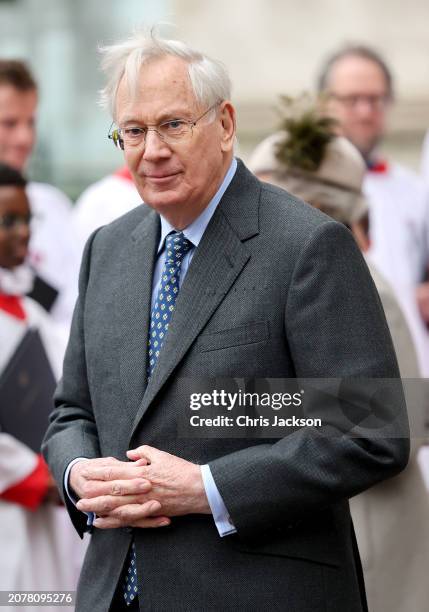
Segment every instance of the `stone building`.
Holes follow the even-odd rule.
[[[276,126],[276,105],[280,93],[296,94],[312,88],[318,66],[325,55],[344,42],[364,42],[375,46],[391,64],[396,78],[397,103],[391,117],[390,134],[386,146],[399,159],[417,168],[424,131],[429,125],[429,3],[424,0],[410,0],[405,4],[399,0],[302,0],[122,0],[0,0],[0,55],[25,58],[29,61],[41,85],[38,149],[34,158],[32,172],[36,178],[53,181],[75,196],[88,184],[114,168],[119,163],[118,154],[106,140],[110,118],[97,107],[97,92],[103,81],[98,69],[97,46],[122,37],[134,26],[143,23],[168,22],[177,26],[167,28],[168,32],[222,60],[229,68],[234,85],[233,98],[238,108],[240,154],[245,158],[254,144]]]

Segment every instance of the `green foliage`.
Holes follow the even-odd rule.
[[[324,157],[326,147],[335,135],[336,120],[323,114],[321,105],[317,105],[307,96],[295,99],[282,95],[281,100],[284,109],[282,113],[283,117],[280,127],[286,133],[284,140],[277,145],[276,156],[280,163],[288,168],[312,172],[317,171]]]

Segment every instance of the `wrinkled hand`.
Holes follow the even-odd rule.
[[[417,302],[420,313],[423,319],[428,326],[429,322],[429,282],[424,282],[417,286],[416,293]]]
[[[142,446],[127,452],[128,457],[135,462],[124,465],[134,467],[142,478],[150,482],[150,489],[137,497],[132,494],[123,494],[119,497],[104,494],[98,497],[93,495],[87,496],[78,503],[78,509],[86,511],[92,511],[101,516],[93,524],[99,528],[110,528],[127,526],[140,527],[147,527],[148,515],[153,514],[163,514],[159,526],[168,524],[166,517],[178,516],[193,513],[211,514],[207,499],[202,478],[200,467],[186,460],[149,446]],[[153,502],[157,504],[156,509],[148,514],[147,510]]]
[[[137,463],[133,462],[123,462],[111,457],[78,461],[72,468],[69,477],[69,484],[80,499],[76,506],[80,511],[95,512],[99,517],[94,522],[95,527],[104,526],[97,524],[113,513],[114,517],[120,516],[125,505],[131,505],[139,509],[139,527],[156,527],[168,525],[170,520],[160,513],[161,505],[154,497],[148,498],[147,493],[153,488],[143,472],[143,466],[147,463],[144,459]],[[116,520],[110,527],[134,526],[133,522]]]

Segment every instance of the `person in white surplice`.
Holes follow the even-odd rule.
[[[85,546],[72,530],[64,510],[59,504],[59,496],[47,466],[43,458],[13,436],[3,431],[0,423],[0,591],[35,590],[51,590],[62,591],[75,589]],[[25,190],[26,183],[20,173],[0,163],[0,376],[27,330],[37,327],[55,376],[59,377],[66,340],[63,328],[54,322],[39,304],[25,296],[32,284],[32,275],[24,261],[27,254],[30,235],[30,209]],[[25,612],[33,611],[33,606],[22,607]],[[11,411],[17,406],[10,406]]]
[[[407,317],[418,354],[420,369],[425,376],[429,376],[429,338],[427,328],[429,324],[429,193],[420,177],[408,168],[380,157],[379,148],[386,132],[388,113],[394,99],[393,77],[388,66],[381,56],[372,49],[364,46],[347,46],[331,56],[323,66],[319,77],[318,88],[327,96],[327,112],[338,121],[338,131],[355,145],[365,160],[367,169],[363,185],[363,190],[369,204],[371,243],[369,257],[390,283]]]
[[[79,252],[72,221],[72,205],[67,196],[54,186],[44,183],[30,181],[27,186],[27,192],[33,217],[32,232],[30,243],[28,260],[36,275],[58,293],[53,303],[40,300],[45,307],[49,307],[51,316],[68,331],[77,295],[77,283],[79,264]],[[36,138],[36,116],[38,100],[37,84],[27,66],[21,61],[0,59],[0,162],[8,165],[20,172],[24,172],[34,147]]]

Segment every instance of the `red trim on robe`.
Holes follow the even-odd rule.
[[[26,316],[22,303],[22,302],[19,296],[9,295],[0,293],[0,309],[6,312],[16,318],[25,322]]]
[[[381,161],[376,161],[368,166],[368,170],[373,173],[384,174],[382,173],[387,173],[389,169],[388,163],[383,160],[379,160]]]
[[[130,172],[127,166],[123,166],[123,167],[117,170],[113,175],[122,178],[131,182],[133,182],[133,180]]]
[[[0,494],[0,498],[20,505],[30,510],[36,510],[42,502],[47,493],[50,480],[50,475],[48,467],[42,456],[38,454],[38,462],[35,469],[28,476],[18,483],[13,485]]]

